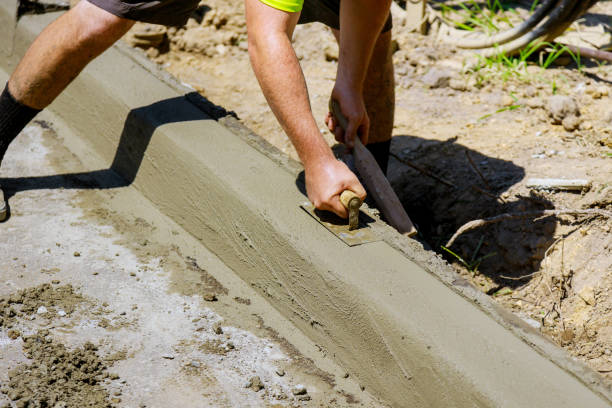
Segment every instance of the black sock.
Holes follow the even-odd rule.
[[[23,129],[41,110],[34,109],[19,103],[8,91],[8,82],[0,97],[0,164],[10,144]]]
[[[388,165],[391,140],[389,140],[382,142],[370,143],[366,145],[367,148],[372,154],[376,160],[379,166],[385,175],[387,174],[387,169]]]

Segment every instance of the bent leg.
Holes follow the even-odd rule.
[[[88,63],[109,47],[131,28],[133,21],[117,17],[85,1],[81,1],[78,5],[51,24],[40,34],[30,47],[12,75],[0,96],[0,165],[10,144],[39,111],[48,106],[68,85]],[[7,208],[1,188],[0,191],[0,222],[6,218]]]
[[[9,80],[8,89],[15,100],[31,108],[40,110],[48,106],[82,70],[88,63],[112,45],[132,27],[134,21],[121,18],[85,1],[81,1],[78,5],[49,25],[37,38],[30,47]]]

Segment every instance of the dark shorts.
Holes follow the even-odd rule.
[[[149,23],[171,26],[181,26],[185,24],[192,13],[198,6],[200,0],[86,0],[89,2],[119,17]],[[340,0],[305,0],[298,24],[320,22],[334,29],[339,29],[339,16]],[[390,14],[381,32],[389,31],[392,27]]]
[[[303,8],[298,23],[299,24],[318,22],[322,23],[333,29],[339,30],[340,28],[339,14],[340,6],[340,0],[304,0]],[[381,32],[386,32],[392,29],[392,19],[390,13]]]
[[[199,0],[86,0],[91,3],[110,13],[119,17],[148,23],[179,27],[184,25],[190,16],[199,4]]]

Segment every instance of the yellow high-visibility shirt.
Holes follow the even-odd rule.
[[[261,2],[270,6],[277,9],[289,12],[298,12],[302,10],[304,0],[260,0]]]

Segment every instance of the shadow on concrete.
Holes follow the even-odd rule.
[[[552,244],[556,223],[556,218],[545,218],[535,222],[529,218],[518,219],[484,226],[465,233],[449,248],[456,256],[442,248],[457,229],[469,221],[487,218],[506,213],[517,213],[554,208],[549,201],[536,195],[524,196],[501,196],[511,187],[522,180],[525,175],[524,169],[512,162],[488,156],[459,144],[455,137],[444,141],[430,140],[408,135],[394,136],[391,149],[393,156],[390,162],[388,176],[404,207],[419,230],[419,239],[454,263],[463,263],[458,257],[468,264],[472,272],[486,275],[499,285],[514,287],[528,283],[528,278],[513,280],[538,270],[546,249]],[[489,291],[494,292],[497,287],[492,287]]]
[[[132,184],[142,163],[147,148],[156,129],[164,124],[189,121],[218,119],[235,113],[214,104],[195,92],[183,96],[159,101],[152,104],[131,110],[126,118],[114,158],[109,168],[84,172],[43,176],[8,178],[0,178],[0,185],[4,190],[6,202],[17,192],[30,190],[53,189],[108,189],[128,186]],[[184,109],[184,105],[187,100],[199,109]],[[44,127],[49,127],[48,123],[39,121],[38,124]]]

